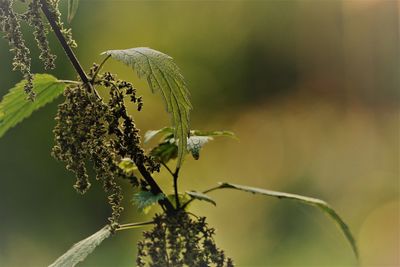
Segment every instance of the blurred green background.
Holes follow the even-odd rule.
[[[318,197],[328,201],[348,222],[358,242],[362,266],[399,266],[399,107],[400,90],[399,23],[400,5],[398,1],[313,1],[138,1],[82,0],[72,27],[79,46],[76,52],[86,69],[103,58],[99,55],[104,50],[146,46],[162,51],[174,57],[187,79],[193,100],[192,128],[208,130],[225,129],[235,131],[241,141],[220,139],[206,145],[199,161],[187,159],[181,177],[181,190],[204,189],[221,180]],[[0,141],[0,266],[46,266],[68,249],[71,245],[101,228],[110,212],[105,195],[95,181],[91,190],[83,198],[73,190],[74,176],[51,157],[53,119],[59,99],[7,133]],[[191,206],[194,213],[208,216],[209,223],[217,229],[217,242],[235,261],[238,266],[355,266],[355,261],[349,246],[334,223],[318,211],[289,201],[283,201],[232,191],[219,191],[212,195],[218,204],[216,208],[200,202]],[[80,266],[134,266],[139,229],[122,232],[107,241]],[[134,113],[137,124],[142,130],[157,129],[169,124],[160,96],[152,95],[144,81],[139,80],[128,67],[109,61],[106,68],[133,82],[143,96],[145,104],[143,113]],[[11,58],[6,41],[0,41],[0,96],[21,79],[19,73],[10,71]],[[52,47],[58,54],[58,68],[51,73],[62,79],[72,79],[76,76],[52,35]],[[143,221],[150,217],[138,213],[130,204],[131,189],[124,183],[126,208],[121,222]],[[162,172],[156,177],[166,191],[170,190],[171,181],[166,173]],[[44,72],[37,58],[38,50],[31,45],[34,60],[33,71]],[[26,34],[29,43],[33,44],[32,36]]]

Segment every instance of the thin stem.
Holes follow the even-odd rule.
[[[73,84],[77,85],[81,84],[81,82],[69,80],[58,80],[58,82],[68,84]]]
[[[49,9],[48,4],[46,0],[40,0],[41,8],[47,19],[52,29],[71,63],[80,77],[83,83],[87,86],[90,91],[92,91],[101,99],[100,97],[90,82],[88,77],[79,62],[76,56],[67,42],[60,28],[57,24],[53,14]],[[137,166],[139,171],[143,177],[150,186],[152,194],[163,194],[163,192],[146,168],[142,163]],[[171,202],[165,198],[159,201],[160,206],[165,206],[167,214],[171,214],[175,212],[175,209]]]
[[[164,168],[168,169],[167,170],[171,175],[172,176],[174,177],[174,172],[173,174],[172,170],[167,166],[168,165],[163,162],[161,162],[161,164]]]
[[[116,231],[120,231],[125,230],[137,228],[148,225],[153,224],[154,224],[154,221],[150,221],[146,222],[132,223],[124,224],[120,225],[119,228],[116,229]]]
[[[40,0],[42,10],[46,17],[53,31],[56,35],[65,52],[81,79],[84,84],[87,84],[89,81],[87,76],[74,53],[64,37],[59,26],[58,26],[53,14],[52,13],[49,9],[49,8],[48,4],[46,0]]]
[[[180,209],[179,193],[178,190],[178,178],[180,169],[178,166],[173,174],[173,180],[174,192],[176,204],[177,209]]]
[[[94,84],[95,80],[98,75],[98,74],[101,70],[106,62],[111,56],[112,55],[107,55],[107,57],[103,59],[103,60],[99,66],[91,79],[91,83]]]

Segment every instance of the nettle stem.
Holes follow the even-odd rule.
[[[52,13],[49,8],[48,4],[46,0],[40,0],[41,8],[47,19],[52,29],[61,45],[72,65],[82,81],[87,87],[91,91],[96,92],[93,87],[87,75],[78,60],[72,49],[68,44],[63,34]],[[152,193],[156,195],[161,194],[165,195],[161,189],[143,164],[137,164],[138,169],[142,176],[146,181],[149,185]],[[175,209],[171,202],[166,198],[163,199],[158,202],[165,210],[167,214],[171,214],[175,213]]]

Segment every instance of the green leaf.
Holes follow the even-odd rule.
[[[301,202],[305,204],[317,207],[330,216],[330,218],[334,220],[340,228],[349,242],[354,252],[356,257],[358,258],[358,251],[355,240],[348,226],[347,225],[330,205],[324,201],[314,198],[299,195],[295,194],[274,191],[252,187],[228,183],[220,183],[220,186],[209,191],[226,188],[239,190],[256,194],[260,194],[275,197],[281,199],[285,198]]]
[[[48,267],[72,267],[77,265],[78,263],[83,261],[90,254],[94,251],[96,247],[100,245],[103,241],[111,235],[111,230],[110,226],[106,226],[94,234],[79,242],[74,245],[64,254],[55,261]]]
[[[186,191],[186,193],[192,197],[194,199],[195,199],[208,202],[216,206],[216,202],[214,200],[204,193],[193,191]]]
[[[51,75],[47,74],[34,74],[33,89],[36,93],[36,97],[34,102],[26,100],[26,95],[24,92],[24,86],[27,81],[21,81],[5,95],[0,103],[0,138],[11,128],[31,115],[36,110],[51,102],[52,101],[63,92],[66,86],[63,82],[59,81]]]
[[[120,169],[122,169],[125,174],[128,175],[133,175],[134,171],[138,169],[137,168],[135,164],[132,160],[133,159],[127,158],[123,158],[118,165]]]
[[[150,151],[150,155],[158,162],[166,163],[173,159],[177,158],[178,152],[178,148],[173,141],[172,143],[168,140],[164,142],[155,147]]]
[[[155,195],[149,191],[138,191],[140,192],[135,193],[132,200],[134,203],[138,208],[138,209],[144,213],[148,213],[153,205],[155,204],[159,201],[165,198],[165,195],[161,193],[156,195]]]
[[[152,49],[144,47],[121,50],[110,50],[103,53],[132,67],[137,72],[139,77],[145,77],[153,93],[160,90],[167,107],[167,112],[171,114],[174,127],[174,135],[176,140],[178,140],[178,158],[177,167],[181,167],[186,150],[187,142],[187,138],[189,134],[189,114],[192,107],[189,97],[189,92],[183,77],[178,67],[170,56]]]
[[[206,131],[196,130],[192,130],[190,131],[191,135],[198,136],[204,136],[215,137],[220,136],[231,137],[237,139],[236,135],[233,132],[229,131]]]
[[[67,19],[68,23],[71,23],[77,11],[79,3],[79,0],[68,0],[68,12]]]
[[[169,127],[165,127],[158,130],[150,130],[145,133],[144,138],[144,143],[147,143],[156,136],[160,134],[173,134],[174,132],[173,128]]]

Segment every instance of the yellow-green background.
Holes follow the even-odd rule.
[[[349,224],[359,245],[362,266],[399,266],[399,42],[399,2],[387,0],[363,1],[305,0],[297,1],[115,1],[82,0],[72,27],[79,47],[76,51],[85,69],[102,58],[99,54],[104,50],[146,46],[162,51],[174,57],[188,82],[194,106],[191,127],[204,130],[225,129],[235,131],[241,141],[220,139],[206,145],[199,161],[187,159],[181,178],[181,190],[204,189],[221,180],[318,197],[330,202]],[[74,176],[50,156],[56,102],[39,111],[0,139],[0,266],[47,266],[73,244],[104,226],[110,211],[100,185],[93,181],[92,189],[83,198],[73,190]],[[217,242],[235,261],[238,266],[356,266],[350,247],[336,226],[317,210],[288,201],[281,201],[234,191],[220,191],[212,195],[219,205],[215,207],[200,202],[191,206],[194,213],[208,216],[209,223],[217,229]],[[80,266],[134,266],[139,229],[122,232],[106,241]],[[133,82],[146,103],[143,112],[133,114],[141,130],[156,129],[169,124],[160,96],[151,95],[144,81],[140,81],[128,67],[109,61],[106,68]],[[20,74],[10,71],[11,58],[6,41],[0,41],[0,94],[4,95],[10,87],[21,79]],[[62,79],[73,79],[75,74],[52,35],[52,47],[58,54],[58,68],[51,73]],[[121,222],[143,221],[149,217],[138,214],[129,202],[131,190],[126,183],[126,208]],[[26,37],[35,57],[32,69],[39,74],[42,70],[31,36]],[[162,172],[156,178],[168,192],[171,182],[166,173]]]

